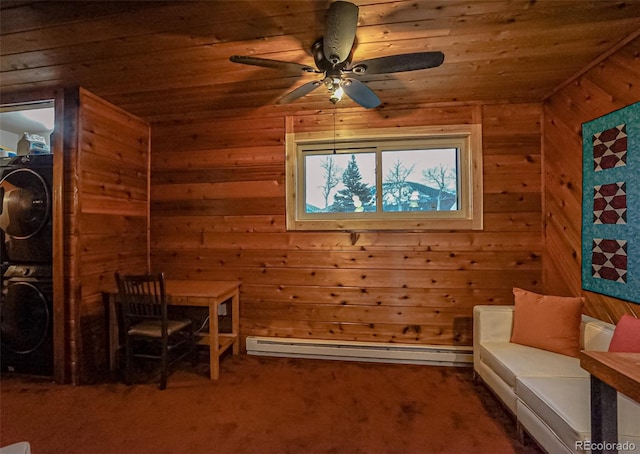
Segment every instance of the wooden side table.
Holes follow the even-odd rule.
[[[580,351],[580,366],[591,374],[591,441],[595,449],[592,448],[592,453],[617,453],[618,436],[617,421],[617,392],[620,392],[640,403],[640,353],[622,353],[587,351]]]

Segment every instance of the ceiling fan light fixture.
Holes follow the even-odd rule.
[[[344,91],[342,87],[338,85],[336,89],[334,85],[334,87],[331,93],[330,100],[333,104],[335,104],[341,100],[343,95],[344,95]]]
[[[334,105],[341,100],[343,95],[344,95],[344,91],[342,87],[342,82],[340,78],[334,77],[326,77],[323,81],[328,90],[330,94],[330,100]]]

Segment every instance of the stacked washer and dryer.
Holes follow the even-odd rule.
[[[2,275],[2,287],[0,299],[0,364],[2,372],[6,371],[49,376],[53,375],[53,285],[52,262],[52,200],[53,154],[27,155],[0,159],[0,264]]]

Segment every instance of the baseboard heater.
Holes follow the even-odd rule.
[[[440,346],[388,343],[332,341],[328,340],[318,340],[249,336],[246,340],[247,353],[252,355],[303,358],[373,362],[433,365],[464,366],[470,366],[473,362],[473,349],[469,346]]]

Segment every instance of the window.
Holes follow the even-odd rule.
[[[373,230],[482,229],[482,174],[480,125],[457,126],[422,128],[395,128],[391,130],[353,131],[334,139],[333,134],[323,133],[287,133],[287,228],[291,230]]]

